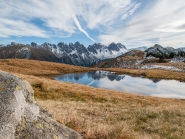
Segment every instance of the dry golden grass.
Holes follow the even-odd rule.
[[[185,135],[185,101],[176,99],[168,99],[153,97],[142,96],[115,91],[94,88],[89,86],[81,85],[77,84],[60,82],[50,79],[47,75],[61,74],[71,72],[80,72],[94,69],[91,69],[47,62],[32,61],[22,60],[0,60],[0,69],[14,73],[26,80],[31,84],[35,92],[35,96],[37,103],[47,109],[58,121],[67,126],[72,128],[77,131],[86,138],[91,139],[162,139],[166,138],[171,139],[184,139]],[[173,77],[169,74],[179,75],[183,75],[179,72],[172,72],[160,70],[138,70],[116,69],[111,69],[112,71],[149,76],[153,74],[153,76],[160,77],[162,76]]]
[[[116,68],[105,68],[102,70],[113,71],[117,73],[124,74],[142,75],[144,77],[148,78],[152,78],[167,79],[173,79],[185,82],[185,72],[180,72],[167,70],[155,69],[148,70],[136,69],[132,69]]]
[[[16,59],[1,59],[0,62],[0,69],[4,71],[6,71],[12,73],[17,73],[29,75],[42,76],[49,76],[53,75],[69,73],[76,72],[80,72],[92,70],[92,69],[87,68],[78,66],[74,66],[66,64],[56,63],[52,62],[38,61],[34,60]]]
[[[175,138],[183,139],[185,135],[185,127],[184,129],[185,121],[185,101],[176,99],[168,99],[135,95],[102,89],[99,89],[87,86],[70,83],[59,82],[54,80],[27,75],[18,75],[29,81],[33,87],[35,92],[35,96],[38,104],[42,106],[51,112],[58,121],[67,126],[77,131],[81,134],[86,138],[93,139],[119,139],[123,138],[134,139],[139,139],[168,138],[177,139]]]
[[[184,69],[185,71],[185,62],[181,62],[177,63],[158,63],[154,65],[158,65],[169,66],[177,67],[176,68]]]

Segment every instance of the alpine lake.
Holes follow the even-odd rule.
[[[88,86],[92,86],[98,88],[102,88],[106,89],[115,90],[123,92],[138,94],[148,96],[153,96],[167,98],[174,98],[185,99],[185,83],[183,82],[178,81],[174,80],[152,79],[144,78],[141,76],[134,76],[123,74],[117,74],[113,72],[105,71],[92,71],[94,72],[78,73],[74,73],[62,75],[55,76],[54,79],[58,81],[75,83],[78,84],[83,84]]]

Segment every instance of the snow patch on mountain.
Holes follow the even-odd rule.
[[[168,66],[154,65],[145,65],[140,67],[142,68],[140,69],[161,69],[175,71],[185,71],[183,70],[172,66]]]
[[[185,62],[185,57],[177,56],[179,57],[176,57],[170,60],[172,61],[169,62],[173,63],[180,62]]]
[[[145,58],[148,59],[153,59],[156,58],[150,55],[147,57]]]
[[[4,44],[0,44],[0,48],[2,47],[6,47],[5,46]]]

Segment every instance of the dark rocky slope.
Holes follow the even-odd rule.
[[[109,61],[99,63],[93,66],[93,67],[108,68],[117,68],[121,67],[128,68],[133,68],[137,67],[140,63],[142,63],[146,54],[145,52],[138,50],[132,50],[120,56]]]
[[[54,55],[56,54],[54,54],[50,51],[42,47],[34,47],[22,45],[13,45],[15,46],[4,47],[0,48],[0,59],[10,59],[14,58],[23,59],[28,59],[37,60],[46,61],[59,62],[60,60],[59,58]]]

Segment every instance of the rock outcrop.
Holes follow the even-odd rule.
[[[28,82],[14,75],[9,74],[5,72],[0,71],[0,139],[81,139],[82,137],[76,132],[71,129],[66,127],[55,121],[49,113],[41,107],[37,105],[35,101],[33,96],[33,92],[32,88]]]
[[[143,61],[146,54],[145,52],[138,50],[132,50],[116,58],[112,59],[109,60],[104,62],[98,63],[95,65],[94,66],[94,67],[105,68],[121,68],[119,67],[126,68],[138,68],[138,67]]]

